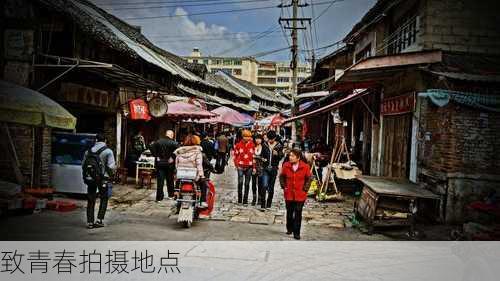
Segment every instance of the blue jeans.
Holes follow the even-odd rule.
[[[238,168],[238,203],[248,203],[248,194],[250,185],[250,181],[252,176],[252,167],[248,167],[246,168]],[[245,194],[243,197],[243,183],[245,187]]]
[[[264,208],[270,208],[272,203],[274,192],[274,188],[277,176],[278,171],[278,167],[271,167],[264,169],[262,177],[262,187],[263,185],[261,196],[260,195],[261,207]],[[267,193],[267,201],[266,198],[266,191]]]

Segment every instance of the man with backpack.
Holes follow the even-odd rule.
[[[116,163],[112,150],[106,146],[106,138],[101,134],[96,134],[96,142],[94,146],[85,152],[82,163],[83,179],[88,188],[87,222],[87,228],[91,229],[92,228],[104,227],[103,220],[106,212],[109,196],[110,198],[112,186],[110,178],[111,179],[116,169]],[[97,195],[97,191],[99,192],[100,202],[99,209],[96,222],[94,222],[94,212]]]
[[[171,130],[166,130],[165,138],[161,138],[150,146],[150,150],[153,155],[156,159],[156,163],[155,165],[157,173],[157,186],[156,201],[162,201],[164,198],[164,190],[163,188],[166,181],[168,197],[173,198],[174,194],[175,184],[174,180],[175,170],[175,158],[174,151],[180,146],[174,139],[174,132]]]

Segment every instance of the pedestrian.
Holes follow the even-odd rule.
[[[206,201],[207,189],[208,189],[207,182],[207,177],[204,170],[210,170],[206,167],[204,167],[204,162],[206,163],[208,161],[203,159],[206,157],[202,151],[202,147],[200,145],[200,140],[198,136],[190,134],[186,136],[182,146],[176,149],[174,153],[176,156],[175,164],[176,168],[195,168],[197,172],[195,179],[195,181],[200,188],[201,194],[200,198],[201,204],[201,208],[207,208],[208,206]]]
[[[227,158],[228,146],[228,139],[225,134],[226,133],[220,133],[220,134],[217,139],[217,155],[216,168],[215,168],[218,173],[223,173],[227,162],[226,163]]]
[[[266,185],[265,190],[262,195],[262,201],[261,208],[271,208],[274,192],[274,188],[279,168],[279,164],[283,157],[283,146],[276,141],[277,136],[275,131],[271,130],[267,134],[268,141],[267,141],[266,145],[269,151],[269,155],[267,163],[265,163],[265,168],[263,174],[264,179],[263,180]],[[267,200],[266,197],[266,191],[267,193]]]
[[[104,227],[103,222],[107,208],[108,200],[111,195],[112,186],[110,178],[111,179],[116,169],[116,164],[112,149],[107,148],[105,136],[97,133],[95,145],[85,152],[82,163],[83,179],[88,188],[87,195],[88,199],[87,210],[87,228],[91,229],[92,228]],[[95,204],[97,199],[97,192],[98,192],[100,199],[99,209],[96,222],[94,223]]]
[[[286,227],[288,236],[292,233],[295,239],[300,240],[300,233],[302,217],[302,211],[310,185],[312,177],[309,165],[304,162],[301,151],[296,149],[292,149],[289,154],[289,161],[284,164],[280,176],[280,184],[282,189],[284,189],[284,194],[286,206]]]
[[[146,146],[144,137],[141,130],[138,130],[136,134],[133,136],[132,141],[133,147],[133,151],[137,156],[137,160],[141,155],[146,149]]]
[[[251,177],[254,170],[253,156],[254,154],[254,144],[252,140],[252,135],[250,131],[244,130],[242,133],[242,137],[241,141],[236,144],[234,151],[234,163],[238,173],[238,204],[248,204],[248,195]],[[244,197],[243,194],[243,184],[244,186]]]
[[[208,136],[208,134],[204,131],[200,133],[201,142],[200,145],[202,148],[203,152],[206,156],[208,159],[208,161],[212,161],[212,159],[216,158],[217,154],[213,143]]]
[[[151,153],[155,158],[155,166],[157,173],[157,184],[156,201],[158,202],[164,199],[164,188],[165,181],[167,186],[168,199],[172,199],[174,195],[175,184],[174,180],[175,170],[175,156],[174,152],[180,145],[175,141],[174,137],[174,132],[171,130],[167,130],[164,138],[161,138],[155,142],[150,146]]]
[[[269,151],[268,146],[263,144],[263,136],[259,134],[254,137],[255,146],[254,159],[255,172],[252,176],[252,206],[255,206],[256,202],[262,207],[262,200],[263,192],[265,193],[264,187],[268,184],[263,182],[263,178],[264,167],[267,162],[269,158]]]

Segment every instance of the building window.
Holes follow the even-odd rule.
[[[258,79],[257,83],[260,84],[276,84],[276,79],[274,78],[258,78]]]
[[[306,68],[304,67],[298,67],[298,72],[302,73],[306,72]]]
[[[270,70],[258,70],[258,76],[274,76],[276,75],[276,71]]]
[[[288,77],[278,77],[277,79],[278,83],[286,83],[290,82],[290,78]]]
[[[288,67],[278,67],[278,72],[290,72],[290,68]]]
[[[355,56],[355,62],[357,62],[365,58],[367,58],[371,56],[371,43],[365,47],[365,48],[358,52]]]
[[[232,60],[228,59],[224,59],[223,62],[224,65],[232,65]]]
[[[233,63],[235,65],[242,65],[242,61],[240,60],[234,60]]]
[[[233,69],[233,74],[236,75],[242,75],[242,70],[240,69]]]
[[[414,16],[404,21],[400,25],[384,40],[384,44],[387,48],[387,54],[395,54],[400,53],[404,51],[415,44],[417,39],[419,16]]]
[[[208,59],[204,59],[203,62],[203,64],[208,65],[209,64],[209,60]]]
[[[198,63],[198,59],[193,59],[193,63]]]

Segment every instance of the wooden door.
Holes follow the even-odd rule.
[[[405,115],[389,116],[384,116],[383,127],[383,136],[384,140],[383,145],[383,175],[387,177],[393,177],[408,178],[409,174],[410,147],[411,129],[412,125],[411,120],[411,114],[403,114]]]

